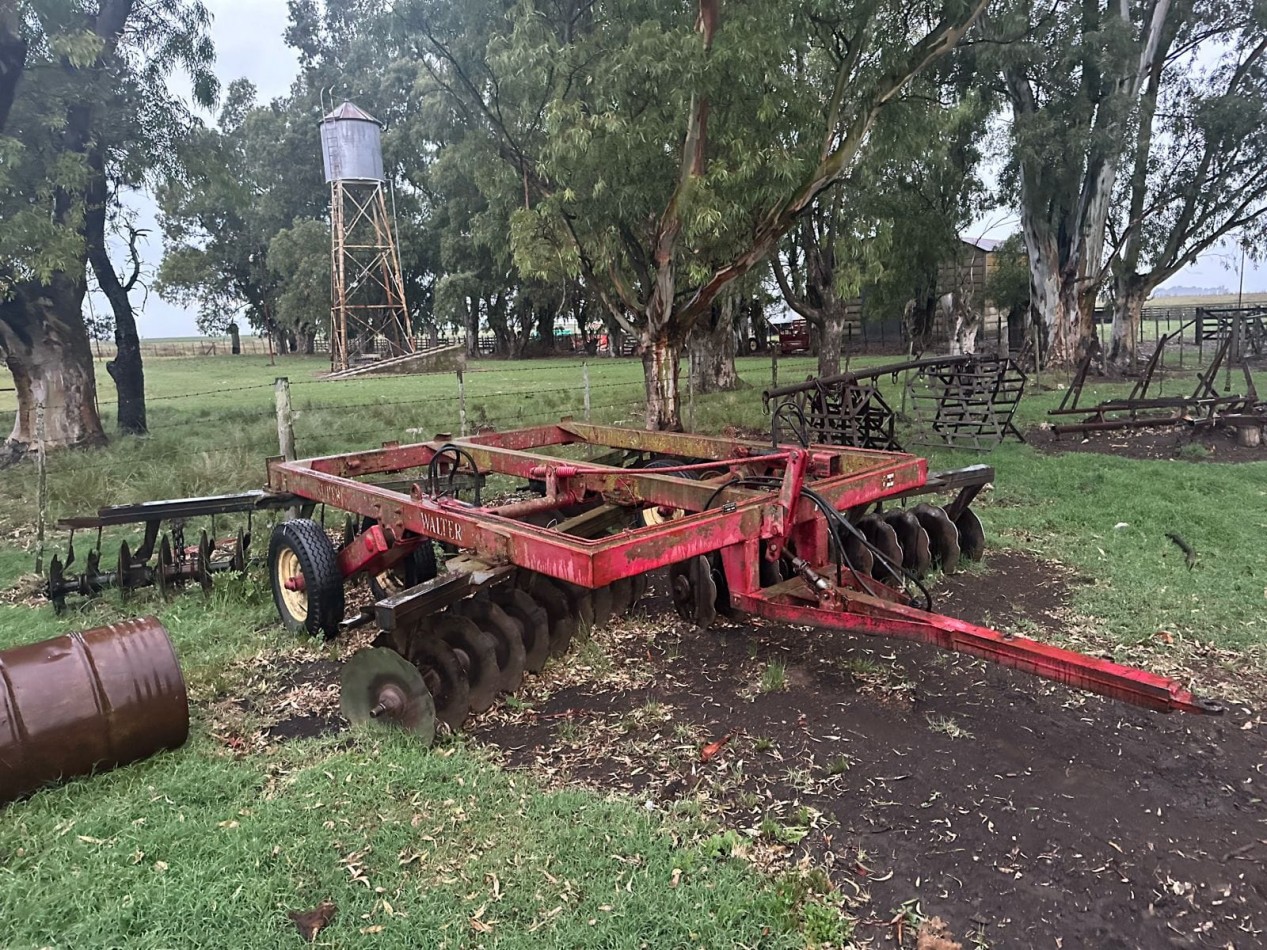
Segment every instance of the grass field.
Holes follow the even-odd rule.
[[[219,584],[208,600],[192,592],[165,603],[143,591],[126,605],[112,594],[61,617],[24,603],[19,577],[33,568],[36,483],[31,465],[0,473],[0,571],[10,592],[0,607],[0,648],[151,611],[162,619],[176,642],[193,698],[193,735],[187,747],[129,768],[45,791],[0,812],[0,946],[256,947],[300,944],[284,913],[333,898],[340,912],[318,945],[640,947],[793,946],[847,942],[849,923],[802,869],[767,875],[734,856],[749,846],[716,829],[637,801],[539,789],[529,777],[505,773],[478,746],[459,739],[426,753],[403,739],[361,734],[235,750],[217,738],[212,705],[278,657],[330,658],[339,648],[299,643],[277,625],[264,573]],[[998,470],[995,486],[978,505],[992,545],[1032,550],[1096,580],[1078,588],[1076,607],[1107,643],[1153,644],[1158,630],[1223,648],[1259,648],[1267,641],[1261,556],[1267,464],[1152,462],[1089,454],[1051,455],[1011,442],[985,456],[929,449],[934,469],[984,461]],[[452,374],[329,383],[317,381],[324,359],[242,357],[156,361],[146,366],[151,436],[116,440],[104,451],[55,454],[49,461],[50,517],[81,513],[104,504],[259,487],[265,457],[276,453],[274,378],[291,379],[298,452],[309,456],[458,431],[458,382]],[[582,365],[572,360],[474,364],[464,379],[468,426],[516,427],[583,413]],[[767,359],[740,360],[748,389],[696,398],[696,429],[768,428],[759,392],[770,381]],[[589,363],[593,419],[639,425],[642,385],[639,361],[597,359]],[[1041,420],[1061,391],[1028,394],[1020,412],[1022,429]],[[1190,572],[1165,534],[1181,531],[1201,555]],[[806,377],[812,359],[781,360],[781,383]],[[1087,401],[1122,392],[1115,386],[1088,387]],[[102,560],[112,565],[117,539],[108,537]]]

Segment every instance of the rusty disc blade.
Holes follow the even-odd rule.
[[[885,514],[885,522],[894,529],[903,552],[903,567],[918,577],[923,577],[929,572],[932,560],[928,536],[913,513],[904,509],[896,509]]]
[[[449,611],[439,617],[434,628],[435,634],[459,655],[469,686],[469,699],[471,712],[480,713],[491,707],[499,691],[501,679],[501,673],[496,656],[496,645],[492,637],[479,628],[472,620]]]
[[[450,731],[456,731],[465,719],[470,709],[469,695],[470,687],[453,650],[428,631],[416,630],[410,638],[408,659],[418,670],[433,700],[436,720],[448,727]]]
[[[131,555],[128,543],[124,540],[120,543],[119,556],[116,573],[116,578],[121,600],[126,601],[129,597],[132,585],[131,564]]]
[[[525,591],[505,585],[498,585],[489,593],[493,601],[520,624],[525,658],[525,668],[528,672],[536,673],[543,669],[550,654],[550,625],[548,612]]]
[[[934,562],[938,564],[944,573],[951,574],[956,573],[960,556],[959,531],[941,507],[922,502],[913,509],[913,513],[927,533]]]
[[[974,561],[979,560],[983,557],[985,548],[985,539],[983,526],[977,515],[970,509],[964,509],[955,520],[955,525],[959,533],[959,540],[962,556]]]
[[[871,514],[861,517],[857,525],[871,546],[883,556],[874,558],[874,562],[872,576],[887,583],[901,583],[900,568],[903,562],[903,552],[895,531],[879,515]],[[886,564],[885,559],[891,564],[892,568]]]
[[[611,583],[609,587],[611,594],[611,607],[613,617],[620,618],[627,614],[631,606],[633,590],[631,578],[619,578]]]
[[[629,613],[637,608],[646,594],[648,583],[646,573],[633,576],[630,580],[631,587]]]
[[[500,677],[499,688],[501,692],[515,692],[522,683],[526,665],[526,654],[522,628],[518,621],[506,613],[485,594],[481,593],[470,599],[455,605],[463,615],[470,619],[493,640]]]
[[[872,576],[874,571],[874,557],[870,549],[857,537],[852,532],[842,529],[840,533],[840,538],[847,564],[860,575]]]
[[[583,634],[587,635],[596,625],[595,603],[592,590],[565,581],[549,578],[549,582],[566,595],[573,615],[576,619],[575,634],[579,635]]]
[[[155,583],[161,596],[166,597],[172,577],[173,562],[171,544],[168,536],[164,534],[160,541],[156,566],[154,571]]]
[[[369,648],[357,652],[344,664],[340,680],[340,710],[352,725],[371,723],[398,727],[415,734],[429,747],[435,736],[436,713],[435,704],[420,672],[395,651],[387,648]]]
[[[610,622],[614,613],[613,608],[614,599],[612,590],[609,585],[592,590],[593,612],[593,624],[591,629],[599,629],[607,626]]]
[[[546,611],[549,621],[549,656],[558,657],[567,653],[575,635],[578,618],[573,614],[569,598],[562,588],[544,575],[533,574],[528,592],[535,602]]]

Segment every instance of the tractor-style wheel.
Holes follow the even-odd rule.
[[[268,559],[274,599],[282,622],[288,629],[331,638],[337,635],[344,611],[344,587],[334,548],[320,524],[308,519],[295,519],[278,523],[270,539]],[[303,589],[294,589],[293,582],[302,577]]]

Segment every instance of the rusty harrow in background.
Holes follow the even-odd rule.
[[[1244,348],[1257,350],[1247,328],[1248,343],[1243,342],[1239,330],[1242,320],[1232,324],[1239,332],[1224,332],[1209,365],[1197,377],[1196,385],[1190,394],[1167,397],[1155,394],[1154,383],[1161,387],[1156,375],[1166,347],[1199,321],[1195,319],[1183,324],[1178,330],[1161,337],[1130,393],[1124,398],[1106,400],[1091,406],[1079,406],[1092,361],[1092,353],[1083,358],[1059,406],[1047,413],[1053,417],[1084,416],[1080,422],[1056,422],[1051,428],[1056,434],[1079,433],[1190,424],[1197,426],[1262,426],[1267,423],[1267,403],[1260,400],[1250,369],[1243,356]],[[1245,387],[1241,393],[1231,393],[1232,372],[1238,363]],[[1218,389],[1220,371],[1225,373],[1224,392]]]
[[[898,415],[881,394],[878,384],[886,376],[895,381],[905,373],[904,396],[911,404],[915,421],[950,447],[992,448],[1009,436],[1025,441],[1012,419],[1024,391],[1026,377],[1014,360],[1005,357],[969,355],[927,358],[886,365],[872,370],[811,379],[801,383],[768,390],[763,393],[765,408],[803,442],[886,450],[901,450],[894,431]]]
[[[296,504],[297,499],[257,490],[237,494],[150,502],[101,508],[95,515],[61,519],[57,525],[71,530],[65,562],[55,555],[50,564],[45,594],[58,612],[64,609],[69,596],[91,597],[109,589],[117,589],[125,598],[132,590],[155,585],[161,592],[193,582],[208,590],[215,574],[229,571],[244,572],[248,564],[251,535],[250,520],[253,512],[278,509]],[[122,540],[112,569],[101,565],[102,533],[104,529],[139,524],[144,526],[144,537],[134,550]],[[214,539],[214,517],[233,513],[247,513],[249,523],[230,538]],[[80,573],[70,571],[77,561],[74,542],[75,531],[95,531],[95,542],[85,557],[85,569]],[[212,519],[213,534],[200,530],[194,543],[187,543],[186,532],[188,520],[205,517]],[[165,521],[170,529],[160,535]]]
[[[271,536],[268,559],[275,602],[286,626],[330,637],[349,625],[377,621],[382,633],[345,670],[342,704],[348,719],[397,722],[428,738],[439,721],[454,729],[566,650],[579,630],[602,625],[640,601],[650,572],[666,569],[672,602],[681,616],[703,629],[720,614],[751,614],[790,624],[918,640],[1159,711],[1220,712],[1170,679],[936,614],[920,576],[935,567],[953,572],[962,558],[981,557],[985,537],[970,502],[993,473],[982,465],[929,478],[925,460],[904,454],[813,444],[807,447],[597,426],[565,420],[554,425],[294,461],[269,461],[269,489],[350,513],[368,526],[339,547],[317,521],[280,521]],[[345,618],[344,584],[359,573],[401,580],[403,588],[351,619]],[[526,483],[532,491],[491,499],[481,497],[499,478]],[[956,493],[944,508],[924,502],[898,507],[932,492]],[[469,499],[448,488],[459,473],[475,489]],[[407,476],[391,486],[373,483],[383,475]],[[436,563],[436,541],[447,557],[443,573]]]

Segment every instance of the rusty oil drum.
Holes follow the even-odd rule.
[[[146,617],[95,628],[0,652],[0,803],[11,801],[54,781],[112,768],[182,745],[188,736],[189,717],[186,688],[175,651],[165,628],[156,618]]]

